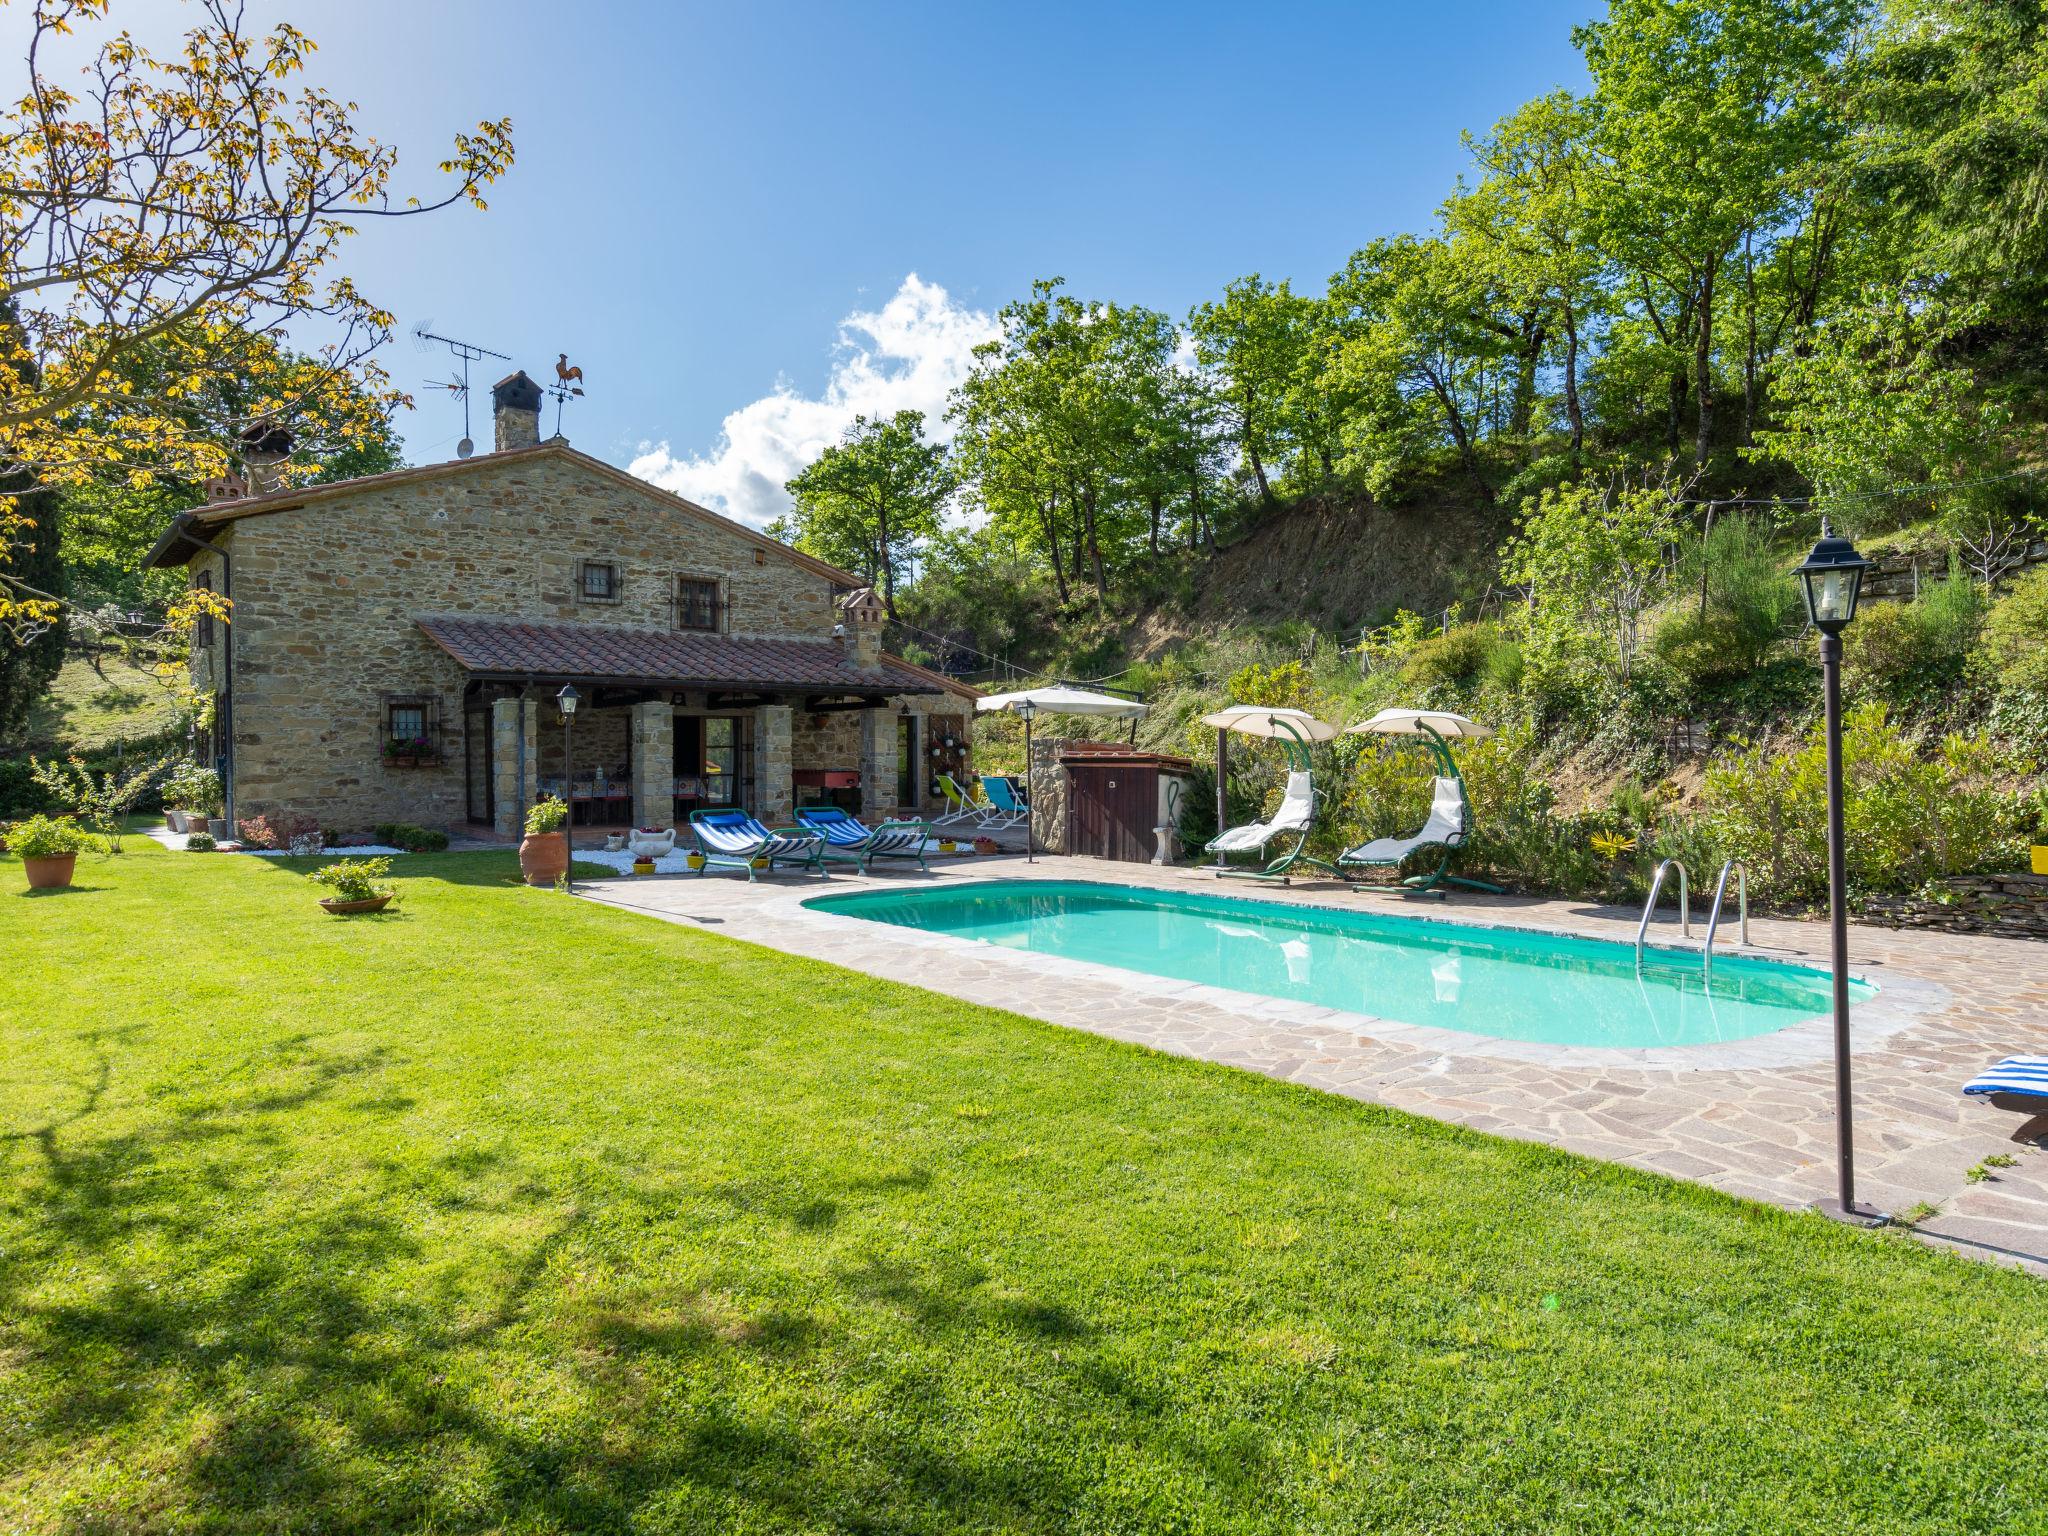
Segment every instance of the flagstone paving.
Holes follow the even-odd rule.
[[[1730,1044],[1634,1052],[1537,1045],[1397,1024],[1309,1004],[1240,993],[808,910],[801,903],[826,888],[815,877],[779,874],[752,884],[731,875],[627,877],[578,884],[588,898],[1067,1026],[1711,1185],[1734,1194],[1798,1208],[1830,1197],[1836,1188],[1832,1042],[1825,1020]],[[1859,1199],[1895,1214],[1935,1206],[1918,1231],[1957,1250],[2048,1272],[2048,1155],[2048,1125],[1962,1099],[1960,1085],[2006,1053],[2048,1053],[2048,951],[2021,940],[1856,927],[1850,939],[1854,970],[1880,983],[1879,998],[1854,1013],[1855,1135]],[[1231,886],[1232,895],[1633,940],[1636,913],[1577,902],[1461,894],[1427,905],[1315,883],[1287,888]],[[1216,891],[1207,872],[1057,857],[938,861],[930,878],[946,882],[1062,878]],[[1827,932],[1823,924],[1753,918],[1750,953],[1825,965]],[[868,877],[834,872],[831,891],[898,885],[928,878],[900,868]],[[1986,1168],[1984,1158],[2003,1153],[2019,1159],[2012,1168]]]

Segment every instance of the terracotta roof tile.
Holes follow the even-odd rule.
[[[695,632],[487,619],[435,617],[416,619],[419,628],[471,673],[507,676],[632,681],[675,687],[792,688],[826,692],[936,693],[942,691],[930,673],[887,659],[875,670],[861,669],[838,643],[738,637]]]

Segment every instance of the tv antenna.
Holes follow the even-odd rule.
[[[427,319],[415,326],[412,333],[416,347],[422,352],[432,351],[437,345],[445,348],[462,363],[460,378],[446,381],[432,381],[449,392],[462,402],[464,411],[463,435],[457,446],[457,458],[466,459],[474,454],[474,444],[470,434],[470,395],[469,364],[487,357],[510,361],[508,356],[478,345],[435,333],[430,329],[434,321]]]

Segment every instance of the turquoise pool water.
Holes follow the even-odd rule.
[[[1533,1042],[1606,1047],[1688,1046],[1756,1037],[1828,1012],[1829,975],[1813,968],[1722,954],[1708,977],[1698,954],[1648,949],[1640,971],[1630,944],[1376,913],[1298,907],[1257,900],[1066,881],[1022,881],[819,897],[804,904],[817,910],[1367,1014],[1393,1021]],[[1857,981],[1851,997],[1873,997],[1876,988]]]

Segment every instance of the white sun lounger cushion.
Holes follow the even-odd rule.
[[[1288,777],[1281,806],[1270,820],[1229,829],[1207,845],[1208,850],[1226,852],[1255,850],[1261,848],[1275,836],[1283,832],[1304,831],[1311,825],[1313,810],[1312,778],[1307,772],[1291,772]]]
[[[1457,846],[1465,839],[1467,827],[1467,806],[1461,782],[1453,777],[1439,777],[1434,780],[1431,811],[1423,827],[1412,836],[1376,839],[1344,853],[1339,863],[1396,863],[1418,849],[1429,846]]]

